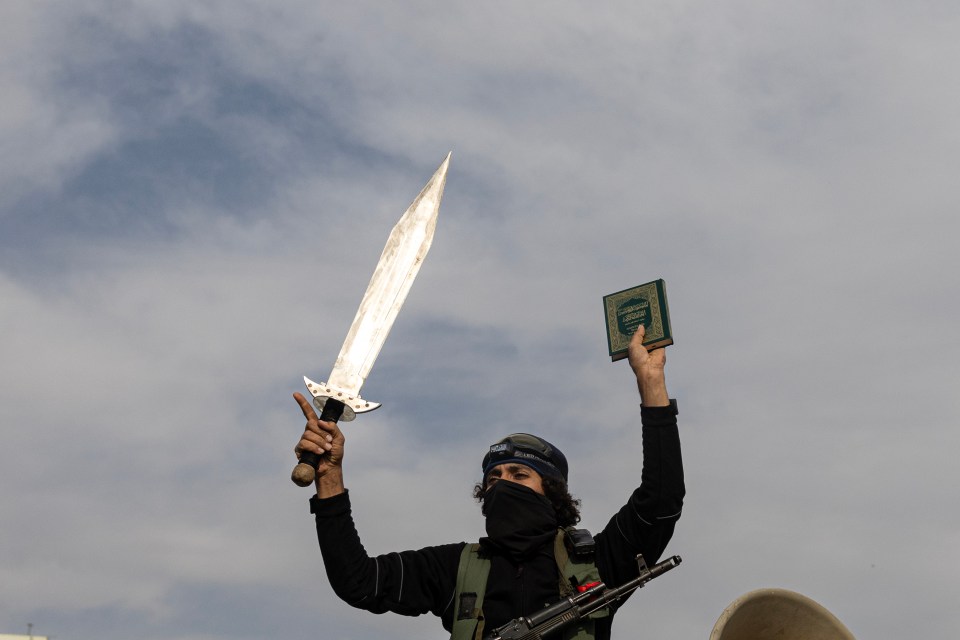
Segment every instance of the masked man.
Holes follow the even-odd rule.
[[[486,535],[476,544],[459,543],[369,557],[362,545],[352,519],[349,496],[343,485],[342,464],[345,438],[335,423],[320,422],[312,407],[301,394],[294,394],[307,420],[305,431],[295,450],[321,454],[316,495],[310,500],[328,578],[337,595],[352,606],[378,613],[390,611],[406,615],[435,614],[454,640],[478,640],[485,634],[521,616],[527,616],[597,581],[616,587],[639,575],[636,555],[641,552],[650,566],[662,555],[679,518],[685,493],[675,403],[668,398],[664,375],[665,355],[663,348],[648,353],[642,345],[642,326],[630,343],[628,358],[641,396],[643,466],[640,485],[596,537],[572,527],[579,521],[579,502],[571,497],[567,487],[568,468],[565,456],[547,440],[527,434],[513,434],[492,445],[482,461],[483,480],[474,488],[486,520]],[[610,638],[613,615],[622,601],[596,613],[565,633],[564,638]]]

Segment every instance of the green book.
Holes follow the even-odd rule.
[[[642,324],[645,328],[644,345],[648,351],[673,344],[673,337],[668,310],[665,281],[659,279],[654,281],[604,296],[603,301],[609,352],[612,361],[616,361],[627,357],[629,342],[638,327]]]

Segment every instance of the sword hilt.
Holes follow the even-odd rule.
[[[303,451],[300,456],[299,462],[295,467],[291,475],[292,481],[299,486],[304,487],[313,483],[316,478],[316,472],[322,456],[310,451]],[[323,407],[319,420],[329,422],[338,423],[343,413],[345,404],[332,398],[328,398]]]

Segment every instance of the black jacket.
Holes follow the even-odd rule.
[[[464,542],[369,557],[360,540],[351,515],[349,493],[326,499],[311,498],[311,511],[315,514],[318,538],[327,574],[335,593],[350,605],[376,613],[390,611],[406,615],[433,614],[440,617],[444,628],[450,631],[455,607],[453,601],[458,565]],[[626,503],[596,536],[596,562],[601,578],[607,585],[617,586],[638,575],[635,555],[641,552],[650,566],[659,559],[671,537],[680,513],[685,492],[675,404],[662,408],[641,408],[643,452],[641,483]],[[517,565],[503,556],[493,554],[484,602],[485,628],[491,630],[519,616],[530,614],[558,599],[558,574],[551,545],[533,558]],[[602,640],[610,637],[611,616],[598,621],[596,637]]]

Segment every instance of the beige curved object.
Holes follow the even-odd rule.
[[[722,613],[711,632],[710,640],[855,640],[850,631],[830,612],[814,600],[795,592],[783,589],[759,589],[743,595],[734,600]]]

